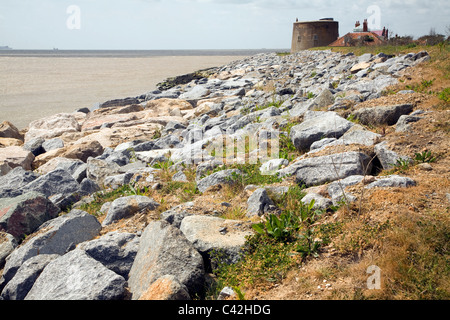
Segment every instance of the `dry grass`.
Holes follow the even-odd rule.
[[[291,269],[282,281],[268,286],[254,286],[246,288],[246,298],[293,300],[300,299],[373,299],[408,300],[422,299],[433,300],[450,298],[450,254],[448,245],[450,241],[450,205],[447,195],[450,191],[450,172],[449,105],[438,98],[438,93],[450,86],[448,47],[444,52],[436,47],[417,47],[402,53],[427,50],[432,57],[431,61],[406,72],[398,85],[388,89],[386,96],[360,104],[355,108],[404,103],[412,103],[415,110],[428,111],[419,122],[413,124],[411,133],[395,133],[395,127],[371,128],[372,130],[383,134],[383,138],[397,153],[414,158],[415,152],[430,151],[437,157],[437,161],[431,164],[431,171],[425,170],[415,164],[400,172],[382,172],[381,174],[398,174],[410,177],[418,183],[414,188],[389,188],[366,190],[359,209],[359,200],[348,207],[343,207],[331,216],[320,221],[326,235],[332,237],[329,245],[323,248],[319,257],[309,259],[298,268]],[[381,270],[381,290],[368,290],[366,282],[369,276],[366,268],[376,264]],[[433,80],[431,85],[421,92],[404,95],[394,95],[400,90],[411,88],[418,89],[424,80]],[[356,185],[348,191],[360,196],[363,185]],[[358,215],[360,208],[364,215]]]

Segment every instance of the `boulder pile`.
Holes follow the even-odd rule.
[[[229,161],[260,160],[261,170],[285,179],[292,177],[297,184],[309,187],[325,186],[326,194],[311,192],[307,196],[323,208],[355,197],[344,189],[372,177],[366,188],[409,187],[416,183],[411,179],[395,175],[379,177],[376,173],[408,158],[393,152],[380,134],[367,129],[371,125],[397,126],[402,131],[408,123],[421,119],[413,104],[381,105],[369,108],[352,108],[363,102],[380,98],[387,87],[396,84],[402,71],[430,58],[426,52],[401,56],[340,54],[329,51],[305,51],[290,55],[260,54],[217,68],[206,77],[188,77],[189,82],[165,86],[137,97],[104,102],[91,109],[80,109],[73,113],[63,113],[34,121],[22,132],[6,121],[0,125],[0,267],[0,299],[11,300],[49,299],[53,300],[188,299],[203,296],[207,274],[214,268],[210,252],[220,250],[231,264],[238,260],[246,237],[252,233],[243,221],[193,214],[178,206],[162,213],[160,217],[135,233],[121,231],[101,232],[108,226],[128,217],[157,211],[160,204],[150,197],[136,195],[119,198],[102,206],[103,221],[79,209],[79,203],[88,203],[96,194],[126,185],[157,188],[156,174],[161,170],[154,164],[168,163],[178,171],[173,181],[185,181],[184,168],[194,166],[197,174],[196,181],[200,195],[220,185],[235,183],[233,177],[242,174],[239,170],[223,167],[225,150]],[[247,217],[258,217],[277,210],[266,187],[258,188],[249,196]],[[266,157],[267,146],[282,138],[288,138],[298,153],[298,157],[281,159],[278,154]],[[237,147],[222,149],[223,141],[241,142],[254,137],[258,143],[244,152]]]

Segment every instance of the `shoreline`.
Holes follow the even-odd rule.
[[[80,57],[117,58],[121,57],[126,58],[151,57],[168,56],[183,56],[187,57],[192,56],[252,56],[261,53],[284,52],[290,49],[203,49],[192,50],[188,49],[172,50],[47,50],[43,49],[39,50],[19,49],[13,49],[11,50],[0,50],[0,57],[50,57],[55,58]]]
[[[107,57],[103,56],[91,57],[61,57],[57,59],[51,56],[41,57],[30,57],[18,56],[8,57],[0,55],[0,111],[3,119],[12,123],[21,130],[26,129],[31,121],[59,113],[72,112],[81,108],[91,108],[97,104],[113,99],[138,96],[156,89],[156,85],[167,78],[184,74],[207,68],[220,66],[243,58],[247,56],[177,56]]]

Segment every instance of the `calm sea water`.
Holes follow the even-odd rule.
[[[11,122],[20,129],[26,128],[31,121],[62,112],[72,112],[77,109],[85,107],[90,108],[97,103],[113,99],[138,96],[155,89],[157,84],[167,78],[192,72],[205,68],[221,66],[229,63],[258,53],[288,51],[283,49],[277,50],[161,50],[139,51],[81,51],[59,50],[0,50],[0,122],[7,120]]]
[[[126,57],[130,58],[135,57],[175,56],[251,56],[259,53],[276,52],[282,52],[289,51],[289,49],[244,49],[214,50],[209,50],[0,50],[0,56],[29,57]]]

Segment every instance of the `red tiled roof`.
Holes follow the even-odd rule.
[[[339,38],[328,46],[337,46],[335,47],[342,46],[350,46],[346,41],[345,39],[349,39],[354,40],[360,39],[362,37],[368,36],[372,38],[374,40],[370,42],[366,42],[367,45],[380,45],[384,43],[384,39],[375,32],[355,32],[351,33],[347,33],[345,36]]]
[[[383,31],[384,30],[373,30],[370,32],[372,32],[378,35],[378,36],[382,37]]]

